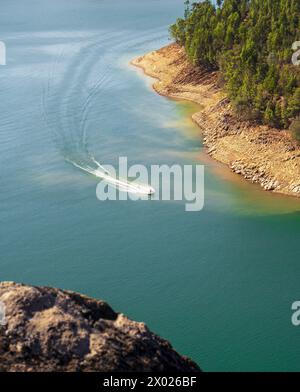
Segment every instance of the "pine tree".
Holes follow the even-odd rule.
[[[217,0],[216,5],[209,0],[191,4],[187,0],[186,4],[185,19],[179,19],[170,29],[171,34],[179,44],[185,46],[188,57],[194,64],[220,70],[230,99],[237,110],[242,110],[252,118],[279,127],[289,127],[290,123],[300,114],[300,67],[292,66],[291,59],[293,53],[291,48],[293,42],[300,40],[300,0]]]

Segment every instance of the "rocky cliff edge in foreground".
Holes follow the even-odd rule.
[[[130,320],[122,314],[116,313],[103,301],[94,299],[72,292],[46,287],[33,287],[11,282],[1,282],[0,287],[0,300],[5,306],[5,315],[6,325],[0,327],[0,371],[175,371],[199,371],[198,366],[189,359],[178,354],[166,340],[162,339],[153,333],[142,323]]]

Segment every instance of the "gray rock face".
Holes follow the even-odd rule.
[[[47,287],[33,287],[10,282],[1,282],[0,287],[0,300],[5,306],[5,317],[6,325],[0,325],[0,371],[200,371],[199,367],[189,359],[178,354],[166,340],[162,339],[150,331],[144,323],[132,321],[122,314],[115,313],[104,301],[93,299],[76,293]]]

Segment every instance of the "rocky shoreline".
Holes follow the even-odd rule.
[[[200,372],[198,365],[188,358],[177,353],[168,342],[150,331],[144,323],[129,320],[125,315],[116,312],[104,301],[93,299],[77,293],[46,287],[38,287],[28,286],[11,282],[0,282],[0,303],[1,307],[0,316],[0,372],[72,372],[76,371],[85,372],[97,371],[102,372],[127,372],[131,371],[148,372],[152,371],[163,372]]]
[[[260,184],[264,190],[293,196],[300,197],[300,147],[292,138],[288,131],[273,129],[267,126],[244,121],[236,116],[233,111],[231,105],[224,92],[219,86],[219,77],[218,72],[210,72],[204,69],[190,65],[182,48],[175,43],[163,48],[140,57],[132,61],[132,65],[142,68],[144,73],[158,80],[153,85],[154,90],[162,95],[173,98],[192,101],[200,105],[202,109],[193,115],[193,119],[199,126],[203,135],[203,142],[207,149],[208,154],[217,160],[225,164],[234,172],[254,183]]]

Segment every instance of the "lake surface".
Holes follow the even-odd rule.
[[[0,279],[39,285],[49,285],[77,291],[106,300],[116,309],[137,320],[145,321],[151,329],[170,340],[176,349],[197,361],[204,370],[300,370],[300,329],[291,325],[291,303],[300,299],[300,201],[267,193],[248,183],[208,157],[203,149],[199,132],[189,118],[196,108],[193,104],[172,101],[157,95],[151,89],[151,80],[128,64],[131,58],[168,44],[168,25],[183,13],[183,0],[72,0],[2,0],[0,16],[0,38],[7,45],[7,65],[0,67],[0,243]],[[101,202],[95,197],[97,178],[72,165],[70,160],[87,166],[92,156],[100,163],[117,165],[119,156],[127,156],[130,164],[205,164],[205,209],[197,213],[185,213],[184,202],[139,201],[135,202]]]

